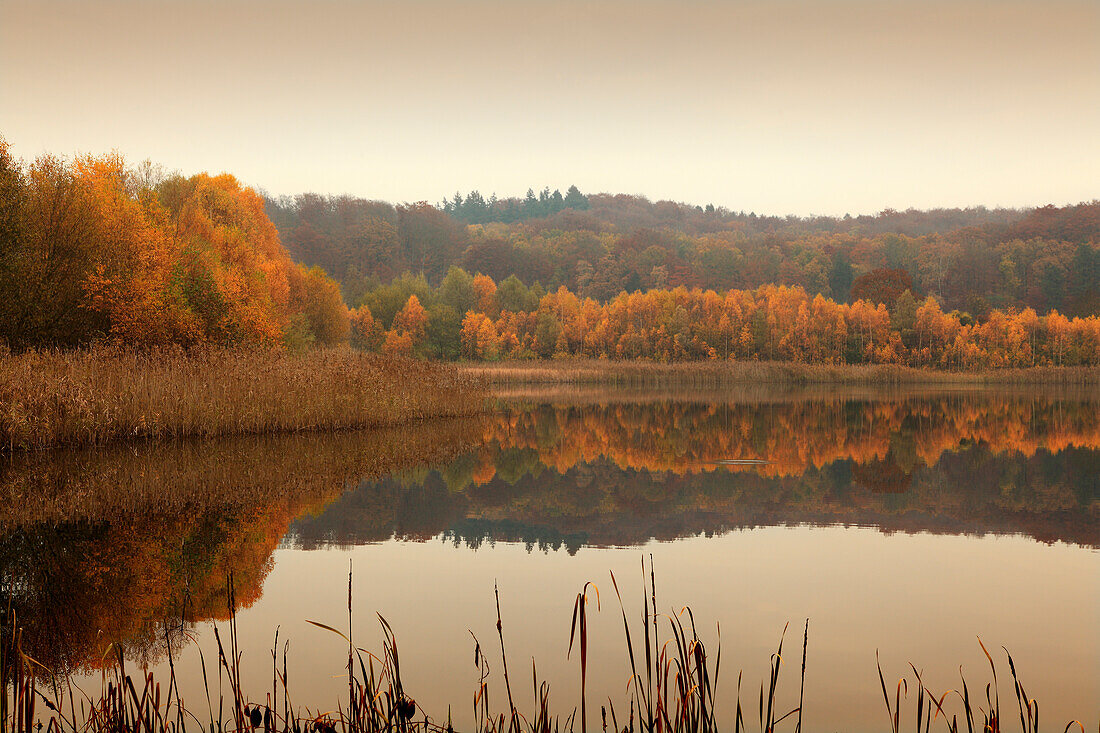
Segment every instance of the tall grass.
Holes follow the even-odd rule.
[[[788,384],[804,385],[821,384],[875,385],[930,384],[941,385],[1028,384],[1059,385],[1100,385],[1100,367],[1042,367],[971,372],[953,372],[888,365],[831,365],[752,361],[663,363],[637,360],[627,361],[579,359],[564,359],[559,361],[529,361],[465,364],[460,367],[464,374],[484,378],[493,386],[523,384],[592,384],[643,387],[674,386],[700,388],[716,388],[729,385]]]
[[[303,353],[232,348],[132,350],[112,346],[72,352],[38,351],[0,356],[0,450],[38,449],[61,445],[100,445],[121,439],[182,437],[345,429],[394,425],[421,419],[472,414],[482,409],[485,395],[481,379],[448,366],[362,353],[348,348],[320,349]]]
[[[307,621],[347,643],[347,695],[336,710],[321,712],[294,705],[285,644],[280,650],[278,630],[271,651],[271,689],[248,694],[241,688],[241,661],[232,577],[227,584],[228,624],[213,629],[218,652],[211,671],[200,649],[199,658],[205,690],[205,710],[186,708],[180,698],[169,639],[169,679],[157,681],[151,673],[132,674],[118,646],[109,665],[103,667],[101,688],[96,698],[55,677],[22,651],[20,626],[8,607],[0,627],[0,733],[99,733],[183,733],[187,730],[220,733],[262,730],[266,733],[454,733],[450,713],[445,721],[431,718],[403,684],[398,641],[389,623],[379,614],[383,643],[380,654],[358,647],[352,638],[352,574],[348,574],[347,633],[319,621]],[[783,633],[766,679],[742,701],[743,674],[739,671],[732,696],[719,690],[722,659],[720,636],[712,654],[699,636],[690,607],[660,612],[651,558],[648,581],[643,560],[641,608],[633,625],[613,574],[611,579],[622,615],[626,655],[631,671],[625,701],[600,703],[600,723],[590,722],[585,688],[588,654],[587,619],[594,598],[599,612],[598,589],[589,582],[577,593],[569,646],[579,650],[580,706],[554,712],[549,703],[549,685],[540,681],[532,661],[534,709],[526,715],[514,705],[498,601],[496,622],[507,708],[502,711],[489,705],[490,669],[486,650],[474,636],[474,664],[478,670],[478,684],[473,696],[474,729],[479,733],[553,733],[595,730],[629,733],[711,733],[731,726],[734,733],[753,727],[763,733],[785,730],[800,733],[810,719],[803,714],[809,621],[803,629],[798,699],[783,701],[778,694],[781,672],[799,659],[783,655]],[[996,664],[982,643],[992,675],[982,699],[972,700],[968,683],[960,676],[960,688],[937,692],[927,687],[917,667],[890,687],[875,655],[891,733],[908,730],[902,708],[913,702],[914,733],[929,733],[935,728],[950,733],[1003,733],[1015,717],[1010,709],[1002,714]],[[1006,649],[1021,733],[1038,733],[1038,702],[1028,696]],[[729,705],[732,724],[720,722],[716,708],[722,700]],[[1071,721],[1062,731],[1085,728],[1079,721]]]

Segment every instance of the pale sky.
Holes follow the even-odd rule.
[[[984,2],[784,0],[773,2],[580,2],[569,0],[338,2],[223,0],[219,2],[0,0],[0,131],[18,156],[118,150],[134,163],[147,158],[183,173],[227,171],[274,194],[343,193],[392,201],[439,200],[457,190],[520,196],[531,186],[631,193],[773,214],[864,213],[891,207],[1060,205],[1100,197],[1100,2]]]

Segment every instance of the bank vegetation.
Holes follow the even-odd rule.
[[[119,347],[102,347],[71,351],[30,351],[0,356],[0,450],[40,449],[63,445],[91,446],[127,439],[164,439],[386,427],[432,418],[475,414],[483,409],[486,394],[479,377],[446,365],[360,352],[346,347],[321,348],[300,352],[279,349],[206,347],[188,350],[172,347],[141,350]]]
[[[738,385],[936,385],[946,387],[980,387],[988,385],[1052,385],[1085,386],[1100,384],[1100,367],[1042,367],[956,372],[891,365],[841,365],[764,361],[712,361],[667,363],[631,360],[591,359],[562,359],[545,361],[512,360],[498,362],[466,363],[459,366],[461,372],[471,378],[483,379],[493,387],[521,385],[587,385],[635,387],[719,388]]]

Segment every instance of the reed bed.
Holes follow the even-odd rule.
[[[632,387],[660,387],[721,388],[729,386],[770,384],[783,385],[934,385],[964,387],[979,387],[985,385],[1100,385],[1100,367],[1042,367],[971,372],[953,372],[888,365],[831,365],[752,361],[666,363],[641,361],[563,359],[551,361],[519,361],[460,365],[464,374],[485,380],[494,387],[522,384],[563,384],[610,385]]]
[[[262,730],[267,733],[455,733],[451,718],[434,720],[403,685],[398,641],[388,621],[378,615],[384,645],[378,654],[357,646],[351,637],[353,576],[348,575],[347,633],[316,620],[307,622],[347,642],[347,693],[336,710],[314,711],[293,704],[285,642],[280,650],[278,630],[271,651],[271,688],[251,697],[242,688],[233,581],[227,583],[228,624],[214,629],[218,657],[209,661],[199,654],[206,694],[205,705],[186,707],[180,697],[169,634],[164,632],[170,671],[166,681],[129,667],[119,646],[112,650],[111,663],[104,666],[97,698],[75,688],[69,679],[58,679],[23,652],[19,625],[9,605],[0,624],[0,733],[121,733],[131,731],[145,733],[238,733]],[[631,670],[624,701],[587,699],[588,615],[599,608],[599,591],[587,582],[575,597],[568,652],[578,665],[581,697],[572,708],[556,711],[551,707],[549,684],[540,681],[532,660],[531,678],[534,706],[526,715],[515,705],[498,594],[495,620],[500,654],[473,637],[478,683],[472,695],[473,729],[479,733],[554,733],[595,730],[629,733],[709,733],[723,729],[802,732],[804,722],[816,728],[803,713],[810,621],[803,628],[800,652],[784,656],[785,628],[769,664],[769,675],[756,686],[743,685],[743,672],[720,688],[722,654],[720,630],[713,649],[700,638],[691,608],[660,610],[651,558],[648,570],[643,559],[641,608],[628,611],[613,573],[610,580],[622,615],[626,656]],[[996,661],[979,639],[993,678],[974,694],[960,671],[960,687],[937,692],[927,687],[917,666],[890,685],[875,655],[889,730],[919,733],[930,731],[1000,733],[1019,725],[1020,733],[1039,733],[1039,704],[1027,695],[1010,654],[1005,649],[1013,693],[1002,712]],[[781,673],[793,666],[798,678],[798,699],[781,700],[778,692]],[[489,704],[491,679],[497,694],[505,708]],[[722,701],[732,709],[720,719],[716,709]],[[1074,719],[1062,729],[1086,730]],[[493,680],[492,670],[499,658],[500,675]],[[598,703],[599,720],[588,711]]]
[[[36,351],[0,356],[0,450],[40,449],[64,445],[95,446],[123,439],[151,439],[328,430],[391,426],[424,419],[474,414],[484,409],[485,393],[482,379],[446,365],[363,353],[344,347],[303,352],[233,348],[131,350],[119,347],[98,347],[79,351]]]

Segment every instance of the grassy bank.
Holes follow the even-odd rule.
[[[467,377],[485,379],[490,385],[544,384],[573,384],[651,387],[668,386],[714,388],[729,385],[761,384],[930,385],[961,385],[966,386],[1024,384],[1075,385],[1100,385],[1100,367],[1043,367],[972,372],[953,372],[886,365],[817,365],[788,362],[760,362],[756,361],[663,363],[644,361],[590,360],[561,360],[557,361],[512,361],[489,363],[463,364],[459,368]]]
[[[390,426],[423,419],[473,414],[484,408],[485,392],[481,378],[449,366],[362,353],[346,348],[322,349],[301,353],[256,349],[165,349],[138,351],[115,348],[99,348],[70,352],[36,351],[0,357],[0,450],[37,449],[63,445],[99,445],[122,439],[272,433]]]

